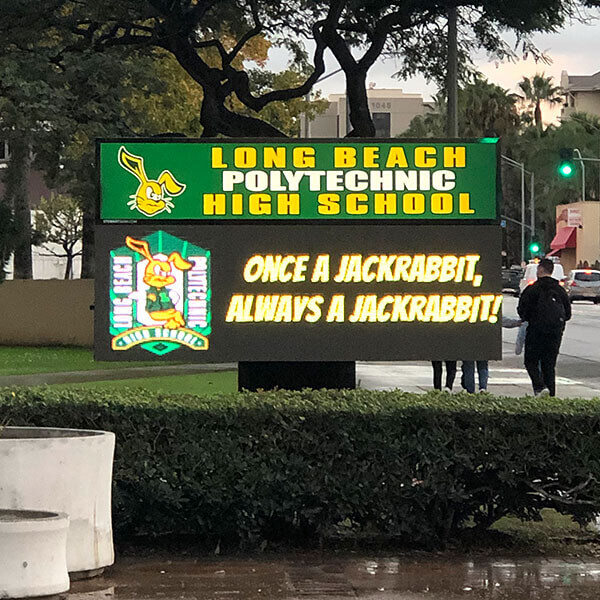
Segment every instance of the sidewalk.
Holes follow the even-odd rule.
[[[200,557],[169,560],[162,558],[122,558],[100,578],[73,583],[70,592],[62,597],[66,600],[155,600],[234,598],[241,600],[273,599],[284,600],[328,600],[354,598],[366,600],[453,600],[465,598],[508,600],[594,600],[600,596],[600,564],[591,560],[567,559],[437,556],[433,554],[381,555],[360,552],[351,554],[319,553],[239,558]]]

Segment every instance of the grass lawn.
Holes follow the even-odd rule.
[[[141,388],[168,393],[205,395],[209,394],[237,392],[237,371],[227,371],[209,372],[200,374],[153,377],[148,377],[136,379],[125,379],[110,381],[100,381],[72,384],[55,384],[48,387],[54,388],[111,389],[134,388]]]
[[[591,525],[583,529],[568,516],[559,513],[551,509],[542,509],[542,522],[523,522],[515,517],[504,517],[494,524],[491,529],[507,536],[506,540],[509,546],[516,550],[560,556],[567,555],[592,555],[596,556],[600,555],[599,535]]]
[[[74,371],[81,371],[101,369],[115,369],[148,365],[157,366],[157,362],[94,362],[91,349],[72,347],[16,347],[0,346],[0,376],[40,373]],[[165,362],[159,364],[178,364]]]

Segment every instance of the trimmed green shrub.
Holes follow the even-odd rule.
[[[419,545],[437,546],[467,526],[485,528],[508,513],[527,519],[538,519],[541,508],[552,507],[584,524],[600,510],[600,401],[527,397],[519,399],[437,393],[420,396],[400,392],[350,391],[281,391],[201,397],[163,395],[140,391],[22,389],[4,388],[0,390],[0,422],[6,424],[102,429],[116,432],[117,442],[114,475],[114,525],[117,536],[180,534],[195,534],[207,542],[246,547],[269,541],[283,541],[288,544],[317,541],[343,525],[352,531],[378,533]]]

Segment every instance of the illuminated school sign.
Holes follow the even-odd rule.
[[[100,217],[104,222],[194,220],[356,220],[411,221],[426,220],[489,221],[497,219],[497,182],[498,144],[495,138],[456,142],[391,140],[353,141],[346,140],[258,141],[213,141],[183,140],[175,141],[171,139],[144,141],[128,140],[99,142],[101,196]]]
[[[492,359],[501,357],[500,233],[497,225],[422,225],[418,227],[346,224],[268,225],[268,233],[262,224],[203,225],[163,224],[159,229],[149,224],[102,224],[97,241],[96,316],[95,354],[100,360],[138,360],[168,354],[169,359],[199,362],[223,362],[249,360],[413,360]]]

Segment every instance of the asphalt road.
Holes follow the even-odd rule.
[[[572,319],[568,322],[563,339],[558,364],[558,371],[560,375],[574,379],[580,380],[590,386],[600,389],[600,306],[586,301],[577,301],[572,304]],[[509,366],[522,365],[522,359],[507,351],[513,349],[517,329],[503,329],[504,355],[503,363]],[[513,297],[505,296],[504,301],[503,314],[510,317],[517,317],[516,308],[518,300]]]
[[[559,396],[589,398],[600,396],[600,305],[595,305],[590,302],[575,302],[573,306],[573,316],[565,331],[557,368],[557,392]],[[397,388],[417,393],[432,390],[432,373],[430,363],[426,362],[365,362],[357,364],[357,380],[359,386],[369,389],[393,389]],[[522,396],[532,393],[531,383],[523,364],[523,355],[515,355],[515,341],[518,329],[503,329],[503,360],[490,362],[490,372],[489,391],[495,395]],[[511,296],[504,296],[503,315],[517,319],[517,299]],[[453,389],[460,389],[460,370]]]

